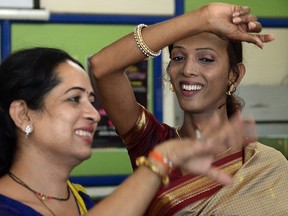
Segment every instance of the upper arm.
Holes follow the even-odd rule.
[[[101,79],[96,79],[96,84],[97,94],[99,97],[102,105],[109,118],[112,122],[116,129],[119,134],[125,134],[128,130],[132,128],[137,120],[139,113],[139,106],[136,100],[133,89],[127,76],[123,73],[124,74],[115,74],[105,77],[99,78]]]

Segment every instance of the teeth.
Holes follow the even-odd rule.
[[[202,88],[202,86],[200,85],[189,85],[183,84],[182,87],[183,90],[190,91],[201,90]]]
[[[76,135],[89,137],[92,138],[92,133],[91,133],[87,131],[81,130],[76,130],[75,133]]]

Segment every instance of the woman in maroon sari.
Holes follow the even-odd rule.
[[[233,94],[245,73],[245,67],[242,62],[242,44],[234,40],[242,40],[255,43],[262,48],[263,43],[273,39],[268,35],[243,37],[243,33],[256,25],[247,23],[226,25],[225,18],[219,16],[219,4],[211,4],[199,10],[210,12],[209,18],[205,17],[205,13],[199,14],[193,12],[168,21],[147,27],[139,24],[135,29],[134,34],[129,34],[96,54],[90,59],[91,68],[96,79],[96,84],[104,107],[128,150],[133,168],[136,168],[135,161],[137,157],[148,154],[160,142],[174,138],[183,138],[200,139],[204,142],[223,124],[230,122],[233,115],[241,111],[241,103]],[[186,169],[171,169],[169,177],[171,181],[169,185],[161,188],[147,211],[147,215],[242,215],[248,212],[252,215],[268,215],[272,214],[281,215],[286,211],[285,204],[288,194],[286,181],[288,164],[281,153],[254,141],[245,148],[229,146],[215,158],[213,165],[235,176],[233,186],[225,187],[208,177],[197,175],[197,169],[192,176]],[[155,118],[149,111],[137,103],[131,86],[125,74],[124,69],[148,56],[157,56],[161,52],[155,52],[169,45],[170,60],[167,70],[170,79],[171,89],[177,96],[179,104],[184,112],[183,124],[175,128],[159,122]],[[261,192],[263,196],[255,202],[251,201]],[[231,13],[227,13],[226,18],[236,21]],[[199,174],[204,167],[198,160],[199,164]]]

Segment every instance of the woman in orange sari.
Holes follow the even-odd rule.
[[[245,67],[242,62],[242,44],[234,39],[253,42],[262,47],[263,43],[273,39],[268,35],[259,36],[249,34],[249,39],[241,36],[241,31],[245,31],[253,26],[248,23],[239,25],[224,26],[221,19],[207,19],[209,23],[202,23],[204,13],[200,14],[196,12],[184,15],[162,23],[150,26],[140,25],[136,27],[134,33],[126,36],[100,51],[90,59],[91,68],[96,79],[96,84],[104,107],[128,150],[133,168],[136,168],[135,161],[137,157],[148,154],[160,142],[174,138],[181,138],[201,139],[204,143],[222,124],[229,123],[233,115],[241,111],[242,103],[233,94],[240,83],[245,73]],[[191,175],[184,169],[170,169],[170,184],[160,189],[147,210],[147,215],[247,215],[247,211],[251,215],[282,215],[286,212],[285,201],[288,197],[287,171],[288,165],[283,155],[275,150],[256,142],[247,141],[247,147],[228,147],[223,152],[218,154],[213,165],[235,176],[233,186],[226,187],[207,177],[199,175]],[[148,56],[156,56],[160,54],[159,50],[169,45],[170,61],[167,70],[170,79],[171,89],[177,96],[179,104],[184,112],[183,124],[175,128],[162,123],[158,122],[154,116],[137,102],[130,84],[123,70],[128,66],[141,60]],[[201,9],[217,14],[219,4],[211,4]],[[238,34],[227,34],[226,29],[233,29]],[[205,167],[199,162],[199,172]],[[258,194],[263,196],[255,201]],[[231,14],[227,14],[228,18],[232,20]],[[197,23],[189,21],[197,20]]]

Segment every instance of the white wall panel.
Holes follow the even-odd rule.
[[[101,14],[113,14],[146,15],[174,15],[175,4],[174,0],[104,0],[106,1],[100,0],[40,0],[40,7],[49,9],[51,12],[68,13],[78,13]]]

